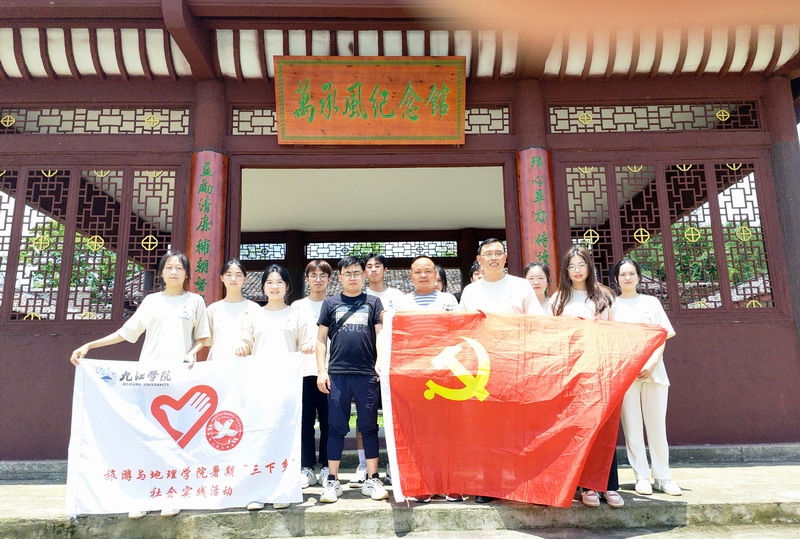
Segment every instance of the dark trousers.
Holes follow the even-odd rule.
[[[319,391],[317,384],[317,375],[303,377],[302,402],[301,445],[301,466],[312,468],[319,462],[323,467],[328,465],[327,451],[328,437],[328,406],[327,395]],[[317,459],[315,437],[315,421],[318,417],[320,428],[320,438],[319,459]]]
[[[361,433],[366,459],[379,458],[377,411],[380,403],[379,386],[376,375],[342,374],[330,374],[330,392],[328,396],[329,416],[328,459],[336,461],[341,460],[345,437],[350,430],[349,423],[351,408],[351,402],[355,399],[357,415],[357,429]]]
[[[612,458],[610,471],[607,486],[607,491],[615,491],[619,490],[619,484],[617,464],[616,453],[615,453],[613,458]]]

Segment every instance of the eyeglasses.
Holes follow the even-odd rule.
[[[307,276],[309,280],[316,281],[316,280],[323,281],[327,279],[329,275],[322,273],[324,274],[310,274]]]
[[[345,272],[341,274],[347,279],[356,279],[362,276],[364,272],[360,271],[357,271],[353,272]]]
[[[482,256],[488,259],[493,258],[500,258],[504,256],[506,252],[502,251],[493,251],[491,252],[487,251],[482,254]]]
[[[568,271],[585,270],[588,266],[588,264],[584,263],[580,263],[576,265],[571,265],[567,266]]]

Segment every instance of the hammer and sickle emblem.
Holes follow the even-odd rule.
[[[464,401],[474,397],[482,402],[490,395],[486,388],[490,374],[490,361],[487,351],[478,341],[467,337],[462,337],[474,350],[478,360],[477,374],[473,375],[458,361],[457,356],[463,349],[463,344],[456,345],[445,348],[442,352],[431,361],[432,365],[438,369],[448,369],[464,384],[463,388],[454,389],[441,386],[430,380],[426,382],[428,389],[424,392],[424,396],[427,400],[431,400],[437,395],[449,400]]]

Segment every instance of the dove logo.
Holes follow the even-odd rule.
[[[241,441],[243,430],[243,425],[241,420],[237,414],[229,411],[221,411],[212,416],[209,420],[206,426],[206,438],[210,445],[216,449],[222,451],[226,451],[234,448]]]

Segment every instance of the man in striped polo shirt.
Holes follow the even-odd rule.
[[[420,310],[443,311],[452,311],[458,309],[458,302],[452,294],[439,291],[435,289],[436,277],[435,263],[429,258],[423,256],[415,258],[411,266],[410,277],[415,290],[402,298],[396,306],[397,310]]]

